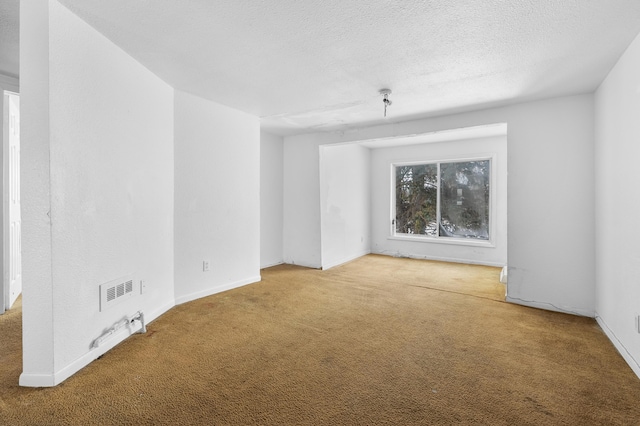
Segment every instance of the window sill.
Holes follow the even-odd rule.
[[[445,244],[454,245],[471,246],[478,247],[495,248],[495,244],[491,240],[487,241],[472,240],[472,239],[434,237],[422,236],[408,236],[392,235],[387,237],[388,240],[411,241],[411,242],[426,243]]]

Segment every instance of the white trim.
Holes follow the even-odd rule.
[[[410,241],[420,243],[427,243],[446,244],[470,246],[474,246],[491,248],[495,248],[497,246],[490,240],[483,240],[448,237],[435,237],[423,235],[417,236],[412,236],[408,234],[398,234],[386,237],[389,240],[393,240]]]
[[[8,249],[10,244],[9,225],[9,204],[8,155],[9,150],[8,117],[8,102],[7,91],[0,85],[0,93],[2,96],[0,103],[0,113],[2,122],[0,140],[1,141],[0,162],[2,169],[2,191],[0,207],[0,257],[1,261],[0,270],[0,314],[3,314],[9,308],[10,292],[10,283],[9,270],[10,262]]]
[[[489,153],[479,153],[481,154],[472,155],[456,156],[448,158],[442,158],[438,157],[434,159],[414,160],[392,162],[391,165],[394,167],[398,166],[435,164],[440,163],[451,163],[466,162],[481,161],[490,160],[494,162],[497,154],[495,152]],[[395,183],[395,175],[394,178]],[[493,163],[492,167],[493,170]]]
[[[372,252],[372,254],[388,256],[392,257],[405,258],[415,259],[422,260],[430,260],[444,262],[466,264],[478,265],[496,267],[500,268],[504,266],[504,263],[499,263],[495,262],[485,261],[474,259],[466,259],[443,257],[434,256],[426,255],[416,255],[408,253],[404,253]]]
[[[630,367],[635,374],[640,378],[640,364],[631,354],[608,326],[604,320],[595,312],[595,318],[597,322],[600,326],[603,331],[616,348],[620,354]]]
[[[119,344],[132,335],[137,333],[141,330],[141,325],[139,322],[135,322],[131,328],[127,327],[124,327],[117,331],[107,340],[102,344],[96,348],[89,351],[82,356],[55,373],[54,374],[54,386],[62,382]]]
[[[594,311],[586,309],[567,306],[561,306],[555,305],[551,303],[525,300],[511,297],[507,295],[505,299],[508,302],[520,305],[525,306],[541,309],[558,312],[594,318]],[[507,289],[508,292],[508,286]]]
[[[107,340],[102,344],[96,348],[92,349],[69,364],[53,374],[42,374],[22,373],[19,378],[19,385],[26,387],[49,387],[56,386],[64,381],[116,346],[141,329],[141,324],[137,321],[133,327],[124,327],[117,331]],[[169,303],[147,315],[147,322],[148,324],[173,307],[175,303]]]
[[[264,264],[266,265],[261,265],[260,268],[261,270],[264,269],[276,266],[283,264],[284,264],[284,261],[279,261],[279,262]]]
[[[345,264],[371,253],[371,252],[367,250],[359,253],[355,255],[347,257],[346,259],[335,262],[330,263],[326,265],[323,264],[323,265],[321,269],[323,270],[327,270],[331,268]]]
[[[310,262],[303,262],[297,263],[294,261],[286,261],[286,259],[283,263],[292,265],[304,267],[312,269],[322,269],[322,265],[320,264],[313,264]]]
[[[435,242],[439,243],[444,242],[451,244],[466,245],[471,245],[485,247],[495,247],[496,235],[497,211],[497,175],[495,171],[498,155],[495,151],[491,153],[478,154],[471,156],[467,155],[445,159],[416,160],[392,162],[390,165],[391,171],[390,182],[391,186],[390,197],[390,232],[388,239],[404,240],[422,242]],[[396,168],[405,166],[437,164],[437,206],[436,211],[437,219],[437,223],[440,224],[441,218],[440,188],[441,170],[441,164],[446,163],[477,162],[480,161],[490,161],[489,178],[490,182],[489,201],[490,206],[489,217],[489,240],[471,240],[463,238],[433,236],[425,235],[417,235],[413,237],[406,234],[400,234],[396,233],[396,229],[395,220],[397,215],[396,208]]]
[[[51,387],[56,386],[54,375],[48,374],[38,374],[22,373],[19,378],[19,385],[25,387]]]
[[[171,309],[176,306],[175,300],[170,302],[163,305],[157,309],[147,314],[145,314],[145,320],[147,324],[150,323]]]
[[[261,277],[260,275],[254,276],[241,280],[229,283],[224,284],[204,290],[196,292],[176,298],[176,305],[182,304],[191,301],[236,288],[261,281]]]
[[[9,275],[10,271],[9,246],[9,229],[10,225],[9,218],[9,191],[7,190],[9,183],[9,128],[7,111],[8,109],[7,94],[19,96],[19,88],[17,79],[0,74],[0,93],[2,96],[0,103],[0,113],[2,122],[0,139],[2,143],[0,157],[0,162],[2,166],[2,196],[0,218],[0,238],[1,242],[0,257],[0,279],[2,280],[0,284],[0,314],[11,308],[10,281]]]

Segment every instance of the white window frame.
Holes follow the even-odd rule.
[[[390,164],[390,218],[389,216],[390,232],[387,238],[390,240],[410,241],[420,243],[427,243],[448,244],[470,246],[491,247],[495,247],[496,202],[497,198],[496,194],[497,186],[496,178],[497,174],[495,170],[497,164],[496,153],[475,156],[466,157],[458,157],[441,159],[421,160],[394,162]],[[437,164],[437,183],[438,187],[437,196],[437,220],[440,224],[440,164],[447,163],[478,161],[485,161],[490,160],[490,174],[489,203],[490,207],[489,218],[489,240],[480,240],[457,237],[447,237],[424,235],[415,235],[396,233],[396,227],[395,223],[396,213],[396,188],[395,175],[396,167],[411,165],[416,165]]]

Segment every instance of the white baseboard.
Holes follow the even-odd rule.
[[[19,385],[25,387],[52,387],[58,385],[55,382],[55,375],[49,374],[44,374],[26,373],[22,372],[19,378]]]
[[[137,322],[131,327],[125,326],[115,332],[106,340],[96,348],[91,349],[87,352],[66,366],[52,374],[28,373],[23,372],[20,376],[18,385],[26,387],[51,387],[59,384],[95,360],[132,335],[139,332],[141,328],[141,324]],[[164,305],[159,308],[145,314],[146,323],[150,323],[176,305],[218,293],[262,280],[260,276],[255,276],[246,279],[222,285],[180,297],[171,302]]]
[[[402,258],[406,258],[438,261],[454,263],[471,264],[486,266],[499,267],[503,267],[506,265],[503,263],[464,259],[443,257],[424,255],[416,255],[408,253],[401,253],[399,256],[397,253],[383,252],[372,252],[372,254],[375,254],[388,256]]]
[[[309,262],[302,262],[284,259],[283,263],[291,265],[299,266],[314,269],[322,269],[322,265],[318,264],[313,264]]]
[[[368,254],[370,254],[370,251],[364,251],[357,254],[349,256],[339,261],[333,262],[331,262],[325,265],[324,262],[321,269],[323,270],[327,270],[331,268],[345,264],[359,258]]]
[[[108,339],[102,344],[96,348],[91,349],[86,353],[75,360],[63,368],[52,374],[44,374],[22,373],[19,378],[19,385],[26,387],[49,387],[56,386],[116,346],[130,336],[139,332],[141,328],[141,324],[137,322],[131,327],[124,327],[118,330]],[[148,324],[173,307],[175,303],[169,303],[145,315],[145,322]]]
[[[284,264],[284,261],[280,261],[275,263],[270,263],[263,265],[260,266],[261,271],[263,269],[264,269],[280,265]]]
[[[150,323],[174,307],[177,304],[173,301],[172,301],[146,314],[145,315],[145,319],[147,324]]]
[[[261,277],[258,275],[234,282],[224,284],[200,291],[196,292],[176,298],[176,305],[182,304],[191,301],[236,288],[246,285],[261,281]]]
[[[596,320],[605,334],[613,344],[621,355],[625,361],[630,367],[635,374],[640,378],[640,365],[636,359],[630,354],[624,345],[617,337],[602,318],[596,312],[595,317]]]
[[[558,312],[582,316],[593,318],[595,314],[594,311],[585,309],[567,306],[557,305],[551,303],[545,302],[541,302],[525,300],[513,297],[507,295],[505,299],[508,302],[525,306],[541,309]]]

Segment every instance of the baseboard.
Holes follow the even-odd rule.
[[[145,313],[145,319],[147,324],[150,323],[174,307],[175,307],[176,303],[174,301],[170,301],[172,302],[167,303],[159,308],[152,311],[148,313]]]
[[[55,375],[49,374],[38,374],[22,373],[19,377],[19,385],[25,387],[52,387],[58,385],[55,382]]]
[[[234,282],[228,283],[204,290],[186,295],[176,298],[176,305],[182,304],[191,301],[236,288],[246,285],[261,281],[261,276],[253,276],[246,279]]]
[[[130,327],[124,327],[114,333],[111,337],[98,347],[91,350],[63,368],[52,374],[22,373],[19,378],[19,385],[26,387],[49,387],[56,386],[107,352],[130,336],[139,332],[141,328],[141,324],[136,322],[134,326]],[[162,306],[154,311],[147,313],[145,319],[148,324],[176,305],[217,293],[235,288],[261,280],[260,275],[243,280],[184,296]]]
[[[284,261],[280,261],[275,263],[270,263],[263,265],[260,266],[261,271],[263,269],[264,269],[280,265],[284,264]]]
[[[394,257],[437,261],[453,263],[471,264],[485,266],[499,267],[501,268],[506,265],[503,263],[484,261],[442,257],[426,255],[418,255],[402,253],[376,252],[371,252],[374,254]]]
[[[545,302],[541,302],[525,300],[507,295],[505,299],[508,302],[529,307],[564,313],[593,318],[595,314],[594,311],[585,309],[567,306],[557,305],[551,303]]]
[[[299,266],[308,268],[313,269],[322,269],[322,266],[319,264],[313,264],[309,262],[302,262],[290,260],[284,260],[283,263],[285,264]]]
[[[117,331],[107,340],[102,344],[96,348],[94,348],[60,370],[52,374],[40,374],[22,373],[19,378],[19,385],[26,387],[49,387],[56,386],[61,383],[116,346],[125,340],[130,336],[139,332],[141,328],[141,324],[137,322],[131,327],[124,327]],[[145,315],[145,322],[148,324],[173,307],[175,303],[169,303]]]
[[[107,340],[102,344],[96,348],[91,350],[83,356],[79,358],[64,368],[58,371],[54,375],[54,386],[62,382],[116,346],[132,335],[138,333],[141,329],[141,324],[137,322],[130,328],[126,326],[116,332]]]
[[[345,264],[368,254],[370,254],[370,251],[363,251],[363,252],[348,257],[342,260],[335,262],[327,264],[327,265],[323,264],[321,269],[323,270],[327,270],[331,268]]]
[[[597,322],[605,334],[613,344],[621,355],[625,361],[630,367],[639,379],[640,377],[640,364],[636,360],[629,352],[621,341],[617,337],[602,318],[595,312],[595,318]]]

